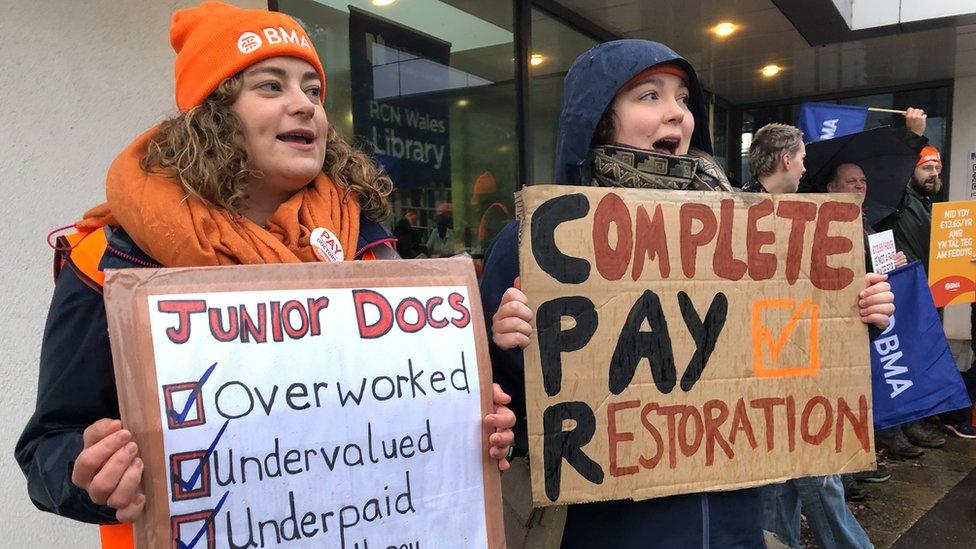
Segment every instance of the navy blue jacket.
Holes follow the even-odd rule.
[[[639,501],[627,500],[569,506],[562,546],[566,548],[727,547],[763,547],[761,522],[762,516],[758,488],[734,491],[692,494]],[[556,181],[563,184],[587,185],[589,181],[587,156],[597,123],[621,86],[643,70],[663,62],[675,63],[684,68],[689,78],[689,107],[696,121],[691,147],[711,153],[704,96],[694,70],[688,62],[663,45],[643,40],[620,40],[598,45],[578,57],[566,75],[557,141]],[[518,275],[518,223],[512,221],[501,232],[487,251],[481,289],[488,330],[503,294]],[[524,367],[521,349],[503,350],[490,341],[490,351],[495,379],[513,399],[511,406],[518,419],[515,429],[517,454],[526,454]]]
[[[83,448],[83,430],[99,419],[120,417],[104,302],[100,289],[87,282],[69,260],[58,276],[47,319],[42,343],[36,408],[15,447],[15,457],[27,478],[29,495],[36,508],[80,521],[92,523],[115,523],[115,509],[93,503],[87,493],[70,482],[74,461]],[[112,234],[99,266],[99,270],[160,266],[137,247],[123,230],[117,229]],[[391,238],[384,226],[362,217],[357,255]]]

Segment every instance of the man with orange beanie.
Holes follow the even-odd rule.
[[[929,242],[931,227],[931,213],[933,200],[942,188],[941,174],[942,170],[942,160],[938,149],[929,145],[922,149],[914,171],[909,182],[899,211],[878,224],[877,230],[892,229],[897,249],[904,251],[909,261],[920,260],[928,271]]]

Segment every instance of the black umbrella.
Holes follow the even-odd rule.
[[[903,139],[905,128],[883,127],[816,142],[806,145],[805,174],[800,183],[799,192],[825,192],[834,169],[840,164],[855,163],[861,168],[867,179],[867,196],[864,203],[868,223],[873,224],[899,208],[908,182],[911,177],[918,159],[918,151],[914,150]]]

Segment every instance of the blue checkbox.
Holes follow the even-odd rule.
[[[199,463],[192,473],[188,480],[178,479],[182,490],[186,492],[193,491],[207,463],[209,463],[209,459],[220,439],[224,433],[228,425],[230,420],[225,420],[225,422],[212,442],[200,459]],[[182,476],[178,470],[173,473]]]
[[[202,389],[217,365],[216,361],[206,370],[198,381],[166,385],[162,386],[167,414],[167,422],[170,429],[186,428],[204,424],[206,421],[203,404]],[[184,401],[182,400],[185,393],[189,393]],[[190,417],[193,411],[197,412],[194,416]]]
[[[206,547],[215,546],[215,528],[214,523],[216,518],[230,493],[226,491],[215,507],[211,510],[202,511],[185,515],[171,516],[171,523],[172,535],[178,549],[193,549],[200,540],[206,537]],[[183,541],[183,527],[202,523],[189,541]]]

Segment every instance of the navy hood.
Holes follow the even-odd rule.
[[[636,75],[657,64],[672,63],[683,68],[688,77],[689,108],[695,119],[695,127],[690,146],[711,155],[712,151],[703,91],[695,71],[691,64],[668,47],[656,42],[636,39],[626,39],[599,44],[581,55],[576,59],[565,77],[561,112],[559,122],[555,171],[555,183],[577,185],[586,183],[587,157],[596,127],[603,113],[621,87]]]

